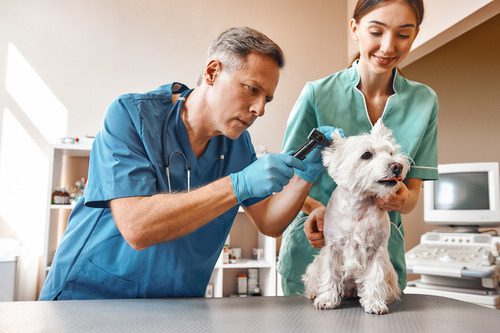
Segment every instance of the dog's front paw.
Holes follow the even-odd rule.
[[[382,301],[374,300],[367,301],[365,300],[360,300],[365,312],[373,314],[385,314],[389,312],[388,306]]]
[[[316,293],[314,292],[309,291],[309,292],[307,291],[304,293],[305,297],[306,297],[311,300],[314,300],[316,297]]]
[[[318,310],[335,309],[340,303],[340,298],[338,297],[327,297],[329,296],[324,294],[319,296],[317,296],[314,300],[313,306]]]

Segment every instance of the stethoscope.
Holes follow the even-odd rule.
[[[172,193],[170,175],[170,161],[172,157],[173,156],[178,155],[182,157],[184,159],[185,163],[185,167],[187,178],[187,192],[191,191],[190,190],[191,172],[191,168],[188,160],[185,154],[181,152],[177,151],[175,151],[170,153],[166,159],[166,173],[167,177],[168,189],[169,193]]]
[[[171,159],[177,155],[181,157],[184,161],[184,165],[187,178],[187,192],[191,191],[190,190],[191,176],[191,167],[188,159],[186,155],[182,152],[178,151],[175,151],[165,155],[165,170],[167,178],[168,189],[168,193],[172,193],[171,179],[170,175],[170,171]],[[176,118],[181,116],[181,113],[186,99],[189,94],[192,90],[188,89],[181,93],[176,102],[175,110]],[[163,131],[162,135],[166,135],[166,126],[168,118],[163,125]]]
[[[177,155],[181,157],[184,161],[184,165],[187,179],[187,192],[191,191],[190,190],[191,180],[191,167],[188,159],[186,155],[182,152],[178,151],[173,151],[175,152],[165,153],[165,170],[167,178],[168,189],[168,193],[172,193],[171,179],[170,174],[171,159]],[[188,89],[181,93],[176,102],[175,109],[176,117],[180,117],[185,101],[187,97],[192,90]],[[222,176],[222,163],[224,159],[224,155],[222,153],[224,149],[223,144],[220,144],[220,149],[219,178],[223,177]],[[166,120],[163,126],[163,131],[162,136],[166,135],[166,124],[169,120]],[[164,143],[164,144],[166,148],[166,144]]]

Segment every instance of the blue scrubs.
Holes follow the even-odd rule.
[[[172,94],[181,93],[185,96],[191,92],[185,85],[172,83],[145,94],[128,94],[120,97],[112,103],[106,115],[103,129],[97,135],[91,152],[88,183],[83,198],[79,200],[71,215],[65,232],[40,296],[40,300],[71,299],[190,297],[203,296],[211,274],[238,210],[236,206],[197,230],[176,240],[157,244],[140,251],[134,250],[124,239],[115,224],[107,202],[112,199],[133,196],[148,196],[168,192],[165,168],[167,156],[176,151],[185,154],[191,168],[191,188],[199,187],[244,168],[257,159],[247,130],[236,141],[222,136],[212,138],[202,156],[196,158],[190,145],[186,129],[180,117],[179,108],[172,104]],[[187,187],[186,165],[183,157],[175,152],[170,159],[170,170],[172,191],[185,191]],[[252,199],[243,203],[249,206],[259,199]]]

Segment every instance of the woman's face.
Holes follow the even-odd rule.
[[[354,39],[358,41],[360,53],[360,62],[368,68],[373,74],[380,74],[391,72],[408,54],[418,32],[417,21],[415,13],[412,7],[403,1],[396,0],[387,2],[374,9],[356,22],[353,18],[350,23],[352,35]]]

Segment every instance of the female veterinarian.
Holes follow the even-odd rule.
[[[438,101],[435,92],[424,84],[411,81],[400,74],[396,68],[408,54],[417,34],[424,15],[423,0],[358,0],[350,24],[352,38],[359,44],[359,58],[348,68],[319,80],[306,84],[291,113],[284,139],[283,151],[293,150],[303,142],[310,128],[326,125],[342,128],[347,136],[369,132],[379,118],[391,129],[403,152],[409,155],[413,162],[410,171],[397,194],[377,200],[378,206],[390,212],[391,224],[391,234],[389,242],[389,252],[398,277],[401,290],[406,287],[406,269],[404,257],[404,233],[400,215],[410,212],[416,205],[422,181],[437,179],[437,125]],[[309,193],[301,212],[283,234],[278,268],[282,278],[282,287],[285,295],[303,294],[304,289],[301,277],[317,252],[324,244],[322,229],[325,206],[336,185],[324,171]]]

